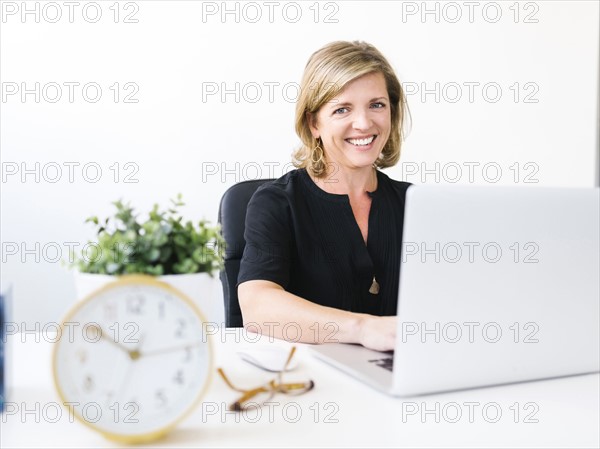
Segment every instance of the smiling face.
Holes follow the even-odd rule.
[[[371,168],[379,156],[389,137],[391,128],[391,119],[390,104],[385,79],[382,73],[376,72],[364,75],[349,82],[333,100],[323,105],[312,119],[310,127],[313,137],[321,138],[327,162],[335,164],[339,169],[356,170]]]

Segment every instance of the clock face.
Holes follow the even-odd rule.
[[[133,439],[153,434],[158,436],[171,428],[195,406],[207,386],[212,368],[212,353],[204,328],[201,314],[191,301],[166,284],[145,276],[125,276],[93,294],[78,305],[63,322],[61,337],[55,349],[54,360],[54,373],[58,391],[69,410],[81,420],[110,437],[121,439]]]

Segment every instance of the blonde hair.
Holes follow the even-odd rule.
[[[383,55],[373,46],[365,42],[357,41],[337,41],[328,44],[312,54],[305,68],[300,87],[300,94],[296,103],[295,122],[295,130],[303,145],[293,153],[294,165],[298,168],[308,168],[314,176],[319,177],[325,175],[327,164],[320,142],[312,136],[309,124],[309,114],[314,116],[322,106],[332,100],[348,83],[361,76],[375,72],[382,73],[385,79],[391,110],[391,128],[389,138],[374,165],[379,168],[391,167],[397,163],[400,157],[401,145],[404,138],[403,126],[405,117],[410,115],[404,91],[392,67]]]

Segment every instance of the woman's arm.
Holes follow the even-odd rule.
[[[238,296],[245,328],[251,331],[258,332],[280,339],[316,344],[328,342],[357,343],[369,348],[381,351],[394,350],[396,333],[396,317],[382,317],[352,312],[319,305],[290,293],[274,282],[259,280],[242,282],[238,287]]]

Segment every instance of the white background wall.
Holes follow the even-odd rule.
[[[598,94],[599,10],[597,1],[477,2],[249,2],[142,1],[130,2],[79,2],[72,11],[62,2],[25,2],[26,8],[40,13],[22,15],[23,3],[3,1],[0,37],[0,74],[3,96],[0,110],[2,175],[1,200],[2,280],[14,283],[16,322],[58,321],[75,298],[72,273],[41,251],[45,244],[61,248],[66,260],[69,241],[83,244],[94,235],[91,226],[82,223],[87,216],[112,214],[111,202],[119,198],[131,201],[141,213],[157,202],[163,206],[180,191],[184,196],[186,218],[216,220],[219,198],[228,187],[241,180],[282,175],[298,142],[293,129],[295,91],[309,55],[331,40],[366,40],[386,54],[407,89],[414,124],[404,146],[403,163],[386,171],[394,178],[419,183],[446,182],[513,185],[590,187],[594,185]],[[81,86],[97,82],[103,96],[94,104],[95,90],[90,86],[85,98]],[[33,251],[8,255],[5,249],[11,242]],[[39,102],[33,93],[21,96],[22,87],[33,90],[39,82]],[[78,83],[70,100],[67,82]],[[70,183],[68,163],[77,163]],[[61,87],[62,97],[53,103],[57,93],[55,82]],[[103,170],[96,183],[94,166]],[[63,171],[55,183],[57,164]],[[233,91],[222,98],[222,87]],[[33,171],[22,177],[23,167]],[[236,12],[222,16],[225,8]],[[216,85],[220,92],[209,95]]]

